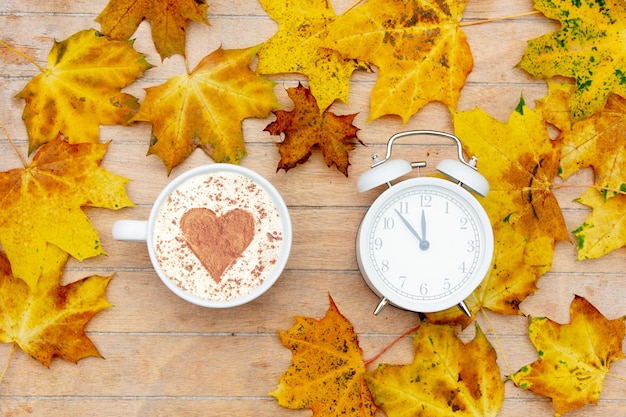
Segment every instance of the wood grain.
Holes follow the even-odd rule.
[[[146,155],[151,127],[144,123],[130,127],[102,126],[101,138],[111,143],[102,166],[131,180],[126,190],[138,207],[117,211],[86,209],[109,256],[79,262],[69,261],[64,282],[95,274],[114,275],[106,295],[114,307],[95,316],[86,329],[105,359],[87,358],[76,365],[58,360],[48,369],[17,351],[0,386],[0,412],[7,416],[206,416],[307,416],[311,412],[284,410],[268,395],[290,363],[290,352],[282,347],[275,331],[290,328],[296,315],[323,317],[331,294],[342,313],[353,322],[366,357],[371,357],[400,334],[418,323],[416,314],[387,307],[378,318],[371,314],[377,300],[360,278],[354,254],[354,241],[359,221],[380,190],[357,194],[356,179],[369,167],[371,152],[383,152],[388,137],[399,130],[422,128],[452,131],[450,113],[438,103],[428,105],[405,125],[395,116],[368,122],[370,92],[376,80],[376,73],[353,76],[349,105],[336,103],[334,113],[358,113],[355,120],[362,142],[350,156],[349,178],[324,165],[320,154],[314,154],[308,163],[287,172],[277,172],[276,139],[262,130],[273,118],[243,122],[249,154],[241,163],[263,174],[278,188],[289,206],[294,228],[294,247],[284,275],[268,293],[250,304],[230,310],[208,310],[188,304],[172,295],[154,274],[144,244],[113,241],[110,230],[117,219],[146,219],[159,190],[171,179],[197,165],[212,162],[198,150],[168,177],[160,159]],[[559,28],[558,24],[535,13],[527,16],[464,27],[474,56],[474,68],[462,93],[458,110],[483,109],[504,122],[522,97],[531,106],[547,92],[544,82],[535,80],[516,67],[528,40]],[[569,320],[568,306],[575,294],[586,297],[610,319],[625,315],[626,277],[623,267],[626,253],[623,248],[597,260],[577,262],[574,244],[558,243],[552,270],[539,280],[539,291],[521,304],[524,314],[547,316],[563,323]],[[5,0],[0,3],[0,37],[43,66],[54,40],[63,40],[81,29],[100,28],[94,20],[108,0]],[[209,2],[209,27],[193,23],[188,30],[188,59],[191,67],[215,48],[244,48],[266,41],[278,28],[256,1],[231,0]],[[4,48],[0,48],[0,119],[25,155],[28,140],[21,116],[24,103],[14,97],[38,71],[35,66]],[[497,349],[503,377],[538,357],[526,336],[526,317],[478,316],[479,323]],[[151,42],[147,22],[137,29],[135,46],[156,66],[126,90],[143,99],[144,88],[161,83],[186,68],[180,56],[161,62]],[[582,223],[590,211],[573,201],[593,179],[588,169],[573,176],[555,189],[570,231]],[[555,411],[550,401],[507,384],[502,417],[552,416]],[[623,416],[626,406],[626,382],[615,377],[608,377],[599,403],[568,414],[573,417]],[[532,0],[470,0],[462,24],[533,11]],[[413,160],[426,159],[432,167],[441,159],[456,154],[450,144],[430,139],[400,145],[396,156]],[[378,360],[404,364],[412,359],[411,340],[405,339]],[[285,91],[305,79],[291,75],[274,76],[277,96],[286,109],[291,107]],[[19,160],[4,137],[0,141],[0,171],[19,167]],[[333,0],[332,4],[337,14],[349,7],[353,0]],[[612,374],[626,376],[626,363],[614,364]],[[0,345],[0,364],[7,359],[12,346]],[[460,334],[466,341],[474,337],[472,328]]]

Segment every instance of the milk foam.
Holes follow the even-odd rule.
[[[280,256],[283,236],[283,229],[280,215],[270,195],[266,190],[246,176],[232,172],[219,172],[199,175],[188,179],[176,188],[161,205],[154,226],[154,238],[155,250],[161,269],[169,279],[182,289],[199,297],[210,300],[231,300],[250,292],[260,285],[269,275]],[[233,265],[224,271],[221,277],[213,278],[190,249],[181,231],[180,220],[185,212],[193,208],[206,208],[215,212],[219,217],[236,208],[246,210],[253,216],[256,229],[252,241]]]

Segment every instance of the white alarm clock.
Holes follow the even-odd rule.
[[[464,301],[479,285],[490,269],[494,247],[493,230],[487,214],[477,199],[467,188],[484,198],[489,190],[489,183],[476,169],[477,158],[465,161],[460,140],[455,135],[431,130],[414,130],[395,134],[388,140],[386,157],[380,161],[377,155],[372,156],[374,163],[358,180],[358,192],[364,192],[386,183],[388,187],[371,205],[361,222],[356,241],[357,261],[364,280],[381,299],[374,311],[377,315],[387,303],[411,311],[426,313],[440,311],[458,305],[467,316],[471,314]],[[427,166],[426,162],[409,162],[402,160],[390,160],[394,140],[412,135],[433,135],[451,139],[457,143],[459,160],[444,159],[437,166],[437,170],[449,178],[419,177],[419,168]],[[418,168],[418,177],[406,179],[392,185],[392,181],[410,172],[414,168]]]

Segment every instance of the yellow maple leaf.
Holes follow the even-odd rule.
[[[314,417],[329,416],[349,416],[362,417],[373,416],[376,410],[363,375],[366,371],[357,337],[352,325],[339,311],[329,295],[330,305],[325,317],[320,320],[303,317],[296,317],[296,324],[287,331],[278,332],[283,345],[292,351],[292,364],[282,377],[278,386],[270,395],[274,396],[281,406],[292,409],[312,409]]]
[[[601,257],[610,252],[626,245],[626,195],[621,193],[607,200],[598,190],[591,188],[576,200],[582,204],[591,207],[593,211],[580,227],[573,231],[578,240],[577,253],[578,260]]]
[[[152,37],[156,48],[162,60],[176,54],[185,55],[185,46],[188,21],[195,21],[209,24],[207,17],[208,4],[206,0],[182,0],[172,1],[138,0],[111,0],[96,19],[102,25],[102,32],[114,40],[128,40],[135,32],[140,23],[146,19],[150,24]]]
[[[348,177],[349,157],[349,152],[354,149],[358,129],[351,123],[357,114],[339,115],[326,111],[321,114],[311,91],[300,84],[297,88],[291,88],[286,91],[295,104],[294,109],[290,111],[279,110],[275,111],[276,119],[264,129],[274,135],[284,134],[284,141],[278,144],[281,157],[277,169],[283,169],[288,170],[308,160],[312,153],[312,148],[320,147],[328,168],[334,164],[340,172]]]
[[[624,318],[609,320],[584,298],[576,296],[570,307],[571,320],[569,324],[560,324],[546,318],[531,318],[529,324],[529,336],[539,355],[538,360],[522,368],[510,377],[515,385],[552,399],[558,416],[591,403],[596,403],[602,390],[605,378],[612,363],[625,358],[622,348],[626,327]]]
[[[29,137],[29,154],[44,143],[54,139],[61,132],[71,143],[84,142],[100,143],[99,126],[109,124],[126,124],[139,108],[138,99],[120,90],[132,83],[146,70],[151,67],[143,55],[134,50],[132,42],[117,42],[108,40],[95,30],[83,30],[60,42],[56,42],[48,56],[47,69],[32,79],[17,96],[27,101],[23,114]]]
[[[415,355],[412,363],[405,365],[382,364],[375,370],[365,375],[376,404],[383,409],[388,417],[405,416],[452,417],[496,416],[501,408],[504,397],[504,386],[496,360],[497,354],[477,324],[475,338],[466,345],[458,338],[452,327],[422,323],[414,339]]]
[[[260,0],[262,7],[279,25],[278,31],[262,45],[258,55],[259,59],[257,71],[262,74],[299,73],[307,76],[310,88],[322,112],[338,99],[347,103],[352,72],[359,70],[371,71],[367,64],[350,59],[343,59],[339,53],[322,47],[326,31],[326,25],[336,17],[331,5],[325,0],[289,0],[285,1],[267,0]]]
[[[204,58],[191,73],[174,76],[162,85],[148,88],[146,97],[134,119],[136,121],[145,121],[153,123],[152,138],[148,154],[156,154],[162,159],[169,173],[171,169],[179,164],[196,148],[202,148],[214,161],[237,164],[246,154],[245,143],[241,124],[244,118],[268,116],[272,110],[279,107],[273,88],[274,83],[254,73],[249,67],[260,47],[256,46],[247,49],[229,50],[218,49]]]
[[[536,77],[549,78],[559,75],[572,78],[576,83],[575,91],[568,102],[573,118],[579,120],[589,116],[603,108],[611,92],[626,98],[626,41],[624,36],[626,16],[623,2],[607,2],[556,0],[534,0],[535,8],[549,18],[560,21],[562,29],[529,41],[524,55],[518,66]]]
[[[455,132],[471,155],[478,157],[480,171],[489,181],[491,188],[488,196],[481,201],[490,218],[494,229],[495,245],[492,267],[486,278],[466,302],[472,312],[484,307],[502,314],[519,314],[519,304],[537,289],[536,282],[544,273],[550,270],[556,241],[569,241],[569,236],[561,210],[552,191],[552,182],[559,170],[559,145],[551,140],[540,116],[526,107],[522,101],[506,123],[499,122],[480,109],[455,113],[454,118]],[[457,307],[444,312],[429,315],[429,320],[436,322],[459,321],[468,323]]]
[[[434,313],[427,313],[428,322],[442,324],[459,324],[466,327],[472,322],[476,312],[483,308],[488,309],[498,314],[511,315],[520,315],[520,304],[528,296],[534,293],[538,288],[536,284],[539,278],[550,270],[554,245],[554,241],[550,237],[538,238],[528,241],[527,237],[515,231],[509,223],[503,223],[494,229],[495,244],[491,270],[474,292],[464,302],[473,314],[469,318],[457,307]]]
[[[58,137],[39,148],[29,166],[0,173],[0,241],[11,263],[14,276],[23,279],[30,287],[34,287],[45,263],[45,254],[48,243],[52,243],[79,260],[104,254],[97,231],[92,226],[82,207],[86,206],[116,209],[133,205],[126,195],[125,189],[126,179],[112,174],[99,166],[109,144],[69,144]]]
[[[542,98],[535,101],[535,112],[541,115],[544,120],[554,126],[562,132],[567,132],[571,130],[574,121],[571,115],[571,110],[569,107],[568,101],[572,94],[574,86],[569,83],[556,82],[548,80],[546,83],[548,87],[548,94]],[[562,159],[564,153],[562,151]]]
[[[421,0],[411,2],[402,0],[371,0],[348,11],[328,25],[328,36],[324,42],[327,47],[338,51],[346,58],[355,58],[376,65],[379,70],[378,79],[372,91],[369,121],[388,114],[400,115],[405,123],[425,105],[434,101],[440,101],[452,110],[456,109],[461,90],[473,66],[473,60],[467,39],[459,24],[467,0],[453,0],[432,2]]]
[[[96,313],[111,306],[105,299],[105,292],[111,277],[92,276],[60,287],[62,271],[68,255],[53,245],[47,245],[43,252],[45,260],[36,286],[30,288],[24,281],[12,275],[9,260],[0,252],[0,343],[15,343],[26,353],[47,367],[55,356],[75,363],[86,356],[102,357],[96,347],[85,334],[84,327]]]
[[[562,143],[561,170],[560,174],[564,179],[583,168],[592,167],[594,171],[596,184],[607,189],[606,197],[614,195],[610,190],[618,191],[626,188],[626,99],[614,94],[609,96],[604,107],[586,119],[580,120],[575,120],[569,117],[569,112],[564,112],[568,107],[575,88],[572,84],[549,83],[549,95],[538,101],[538,108],[543,115],[545,120],[561,129],[559,139]]]

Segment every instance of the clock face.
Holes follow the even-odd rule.
[[[357,239],[357,258],[365,280],[378,295],[383,296],[396,306],[418,312],[430,312],[444,310],[461,302],[478,286],[490,268],[493,251],[493,232],[488,218],[483,208],[473,196],[459,185],[439,178],[416,178],[401,182],[385,191],[373,204],[363,219]]]

